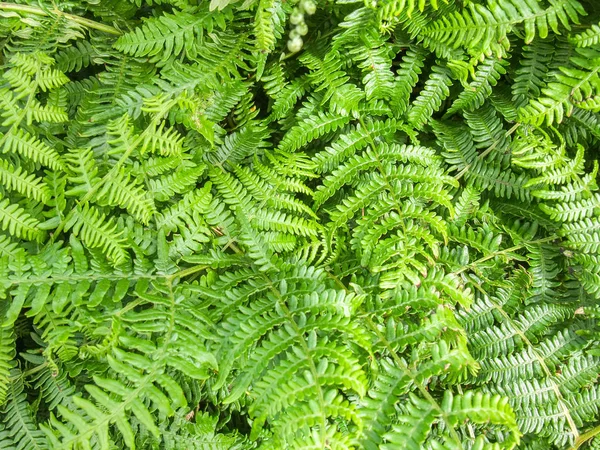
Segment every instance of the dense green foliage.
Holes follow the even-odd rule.
[[[600,140],[600,8],[595,0],[336,0],[321,1],[237,0],[23,0],[0,3],[2,62],[0,100],[0,449],[83,449],[495,449],[599,448],[600,366],[600,195],[597,158]]]

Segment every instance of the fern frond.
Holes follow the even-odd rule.
[[[305,119],[287,132],[278,145],[278,150],[286,153],[296,151],[313,140],[342,127],[348,123],[351,118],[329,113],[321,113],[316,116],[310,116]]]
[[[347,133],[343,134],[328,147],[314,156],[316,169],[320,172],[331,171],[345,160],[351,156],[357,151],[367,146],[376,136],[380,136],[384,137],[393,133],[397,130],[403,127],[397,120],[389,119],[384,122],[380,121],[366,122],[366,127],[359,126]]]
[[[272,107],[271,115],[270,117],[274,120],[280,119],[287,115],[298,101],[306,92],[306,88],[309,83],[308,78],[300,76],[289,82],[281,91],[280,91],[276,97]]]
[[[240,234],[239,239],[248,249],[248,254],[261,271],[267,272],[272,271],[276,272],[279,271],[276,262],[276,257],[263,238],[251,225],[245,216],[244,212],[239,207],[236,216],[240,226]]]
[[[436,65],[432,69],[429,78],[425,83],[424,87],[409,109],[407,114],[409,122],[417,128],[421,128],[430,120],[433,113],[439,110],[444,99],[450,94],[449,87],[452,83],[447,69]]]
[[[51,417],[50,424],[52,428],[45,426],[44,431],[53,446],[87,445],[95,439],[109,445],[109,426],[114,425],[121,435],[126,446],[135,449],[135,440],[130,413],[156,438],[160,433],[153,413],[166,417],[172,416],[177,408],[186,406],[187,402],[183,390],[171,373],[166,373],[166,368],[184,373],[193,379],[202,380],[208,377],[207,371],[216,368],[216,363],[211,354],[199,351],[198,340],[203,332],[194,321],[200,318],[189,312],[179,311],[175,303],[175,293],[172,286],[155,283],[156,292],[136,292],[141,301],[151,307],[144,310],[123,314],[123,326],[128,330],[120,336],[119,342],[125,349],[115,345],[107,358],[108,364],[115,376],[109,378],[97,375],[93,377],[94,384],[85,386],[90,397],[75,396],[71,399],[78,410],[72,411],[61,405],[56,406],[65,423]],[[166,336],[165,341],[152,342],[138,337],[153,332]],[[152,402],[151,410],[146,402]],[[176,332],[176,339],[171,338]]]
[[[530,99],[539,97],[541,93],[541,89],[546,86],[545,81],[549,68],[549,64],[552,58],[554,51],[552,43],[544,40],[535,40],[523,48],[519,63],[520,67],[516,70],[514,82],[511,87],[512,91],[513,99],[518,100],[521,105]]]
[[[317,188],[317,191],[313,197],[316,206],[318,207],[345,185],[354,182],[361,172],[379,167],[383,164],[390,162],[416,163],[423,166],[429,166],[428,174],[442,178],[444,177],[442,170],[436,170],[439,163],[435,158],[435,153],[430,149],[423,147],[404,146],[394,145],[383,145],[378,150],[368,148],[363,154],[355,156],[332,172],[333,173],[325,178],[322,185]],[[409,175],[411,169],[406,165],[407,172],[406,176],[414,180],[419,180],[418,170],[416,166],[412,166],[413,172]],[[425,181],[425,176],[421,178]]]
[[[193,59],[198,55],[198,48],[204,37],[204,30],[211,32],[215,26],[219,26],[219,21],[215,21],[215,14],[209,12],[206,7],[199,10],[185,11],[175,11],[171,14],[165,13],[158,17],[147,20],[144,25],[120,37],[115,44],[116,49],[130,55],[142,57],[150,57],[154,61],[164,64],[172,56],[178,56],[183,53],[187,57]]]
[[[592,24],[588,29],[582,32],[575,35],[569,36],[569,40],[579,47],[590,47],[595,45],[600,42],[600,25]]]
[[[327,92],[324,98],[329,98],[335,90],[346,83],[349,78],[343,69],[343,62],[339,53],[335,51],[331,51],[323,57],[315,52],[304,52],[299,58],[304,65],[312,71],[308,77],[311,84],[316,85],[316,93],[327,88]]]
[[[526,173],[519,174],[512,171],[504,169],[498,164],[487,164],[478,159],[469,169],[465,176],[476,187],[481,190],[489,190],[494,192],[497,197],[502,198],[510,198],[514,196],[522,201],[529,201],[531,194],[526,188],[528,180]]]
[[[154,203],[144,190],[138,179],[134,178],[130,181],[130,175],[122,169],[103,184],[102,189],[97,193],[98,202],[122,207],[126,209],[135,217],[143,223],[147,224],[155,211]]]
[[[281,1],[275,0],[259,0],[256,12],[256,16],[254,24],[254,33],[256,37],[257,45],[258,50],[268,52],[273,50],[276,42],[283,34],[284,14],[284,9]]]
[[[10,385],[8,392],[8,399],[3,409],[3,422],[8,427],[10,438],[21,448],[44,449],[48,448],[42,432],[38,429],[30,406],[27,401],[27,396],[24,390],[23,381],[18,370],[14,370],[12,373],[15,379]]]
[[[74,46],[69,47],[61,50],[55,57],[57,69],[65,73],[76,71],[89,67],[93,63],[97,63],[97,60],[101,59],[101,54],[95,45],[86,40],[80,40],[75,42]]]
[[[24,130],[20,129],[17,131],[4,135],[4,146],[3,153],[11,152],[21,155],[35,162],[38,162],[54,170],[64,170],[64,165],[60,156],[56,151]]]
[[[424,60],[426,53],[422,46],[417,46],[409,48],[403,56],[394,84],[394,88],[392,92],[392,97],[390,102],[394,109],[396,116],[400,116],[404,114],[408,107],[411,93],[418,81],[424,65]]]
[[[361,103],[365,97],[365,92],[353,84],[347,83],[334,92],[330,100],[330,110],[341,115],[351,115],[354,117],[358,117]]]
[[[148,181],[149,189],[155,200],[163,202],[169,199],[175,194],[180,194],[191,188],[196,184],[199,177],[203,174],[206,169],[205,165],[201,163],[197,165],[190,162],[185,162],[176,170],[172,173]]]
[[[552,220],[564,222],[573,222],[592,217],[600,207],[600,194],[596,193],[591,198],[563,203],[556,204],[555,206],[550,206],[545,204],[541,204],[540,207],[545,213],[549,215]]]
[[[210,0],[23,0],[0,3],[0,322],[0,448],[82,450],[288,449],[535,450],[598,447],[600,412],[600,196],[596,150],[600,142],[600,57],[598,15],[592,0]]]
[[[498,116],[493,108],[487,105],[472,112],[464,112],[463,114],[468,124],[476,146],[481,149],[485,149],[485,155],[491,160],[497,161],[505,165],[507,160],[507,148],[511,141],[510,137],[504,129],[503,122]],[[483,158],[484,154],[479,157]]]
[[[244,439],[235,433],[231,433],[219,432],[219,426],[216,419],[208,413],[198,411],[191,419],[180,413],[176,414],[175,419],[171,424],[161,423],[159,425],[162,439],[165,450],[178,450],[184,447],[190,450],[239,450],[244,447]]]
[[[511,379],[530,379],[544,376],[544,365],[553,370],[561,360],[570,356],[585,346],[585,341],[572,330],[567,329],[558,332],[551,337],[541,341],[536,348],[526,347],[519,352],[481,362],[481,371],[479,375],[482,380],[492,380],[498,383],[506,382]]]
[[[389,429],[393,421],[396,411],[395,406],[399,398],[409,390],[411,381],[409,376],[391,361],[387,359],[380,360],[380,370],[367,396],[363,400],[364,406],[361,411],[365,425],[362,432],[362,444],[367,448],[378,448],[378,446],[383,440],[385,431]],[[420,404],[414,406],[417,408],[423,404],[415,396],[415,400]],[[418,439],[416,434],[411,440]],[[412,443],[410,439],[407,442]]]
[[[513,322],[505,322],[499,327],[491,327],[474,334],[470,340],[472,353],[477,357],[494,358],[503,354],[507,354],[519,349],[527,343],[521,340],[526,338],[529,343],[537,343],[538,337],[544,333],[547,328],[557,323],[561,323],[573,316],[573,309],[566,307],[553,307],[547,304],[533,306],[524,310],[519,319]]]
[[[435,408],[432,404],[421,399],[414,395],[410,395],[410,400],[404,407],[403,414],[399,416],[398,423],[393,425],[391,431],[385,434],[385,444],[380,447],[383,449],[389,449],[393,448],[404,449],[420,449],[425,443],[435,421],[437,412]]]
[[[472,81],[459,95],[448,110],[446,114],[451,114],[456,111],[463,110],[473,111],[483,105],[487,97],[491,95],[493,86],[496,86],[500,77],[506,73],[506,67],[508,64],[504,59],[486,58],[483,62],[477,66],[477,70]]]
[[[16,237],[36,241],[41,241],[44,236],[44,232],[39,228],[40,222],[17,204],[11,203],[9,199],[0,197],[0,227]]]
[[[363,45],[357,47],[351,50],[351,54],[358,67],[362,69],[364,76],[362,80],[367,100],[381,98],[385,99],[391,95],[393,88],[393,74],[390,69],[391,64],[390,49],[376,32],[363,35],[362,40]]]
[[[184,227],[189,217],[195,213],[206,213],[213,197],[210,195],[211,183],[206,183],[203,188],[187,193],[180,201],[164,212],[160,213],[157,219],[157,227],[162,228],[167,232],[173,231]]]
[[[8,236],[4,235],[0,235],[0,257],[13,257],[17,254],[18,250],[18,244],[12,241]]]
[[[118,225],[111,219],[106,220],[106,216],[97,209],[86,204],[83,208],[72,210],[71,217],[64,226],[66,231],[72,230],[75,236],[81,237],[82,241],[92,248],[99,248],[103,250],[112,261],[116,264],[123,262],[127,257],[121,231],[118,230]]]
[[[522,109],[520,114],[523,121],[537,125],[545,122],[549,125],[562,122],[565,116],[571,116],[575,105],[579,105],[585,109],[596,110],[600,109],[594,102],[598,95],[599,69],[600,53],[595,50],[583,48],[577,50],[578,55],[571,57],[572,67],[561,67],[559,72],[554,73],[554,80],[549,83],[542,90],[543,97],[531,101],[526,107]]]
[[[331,214],[331,232],[344,224],[349,220],[362,208],[370,204],[371,201],[378,196],[385,190],[391,187],[397,197],[412,197],[425,199],[426,198],[432,199],[449,208],[453,208],[449,202],[449,197],[441,185],[435,185],[438,183],[423,183],[414,185],[410,184],[405,185],[401,182],[393,183],[390,187],[384,175],[373,174],[370,178],[368,183],[363,185],[356,191],[354,196],[344,199],[342,203],[337,206],[337,210]]]
[[[7,398],[7,394],[11,386],[11,378],[13,366],[12,362],[14,358],[16,349],[15,348],[15,337],[12,329],[9,325],[8,326],[0,328],[0,405],[4,405]]]
[[[227,135],[222,145],[219,146],[214,153],[209,153],[207,157],[212,163],[221,164],[227,163],[232,164],[238,164],[246,158],[257,153],[266,146],[266,140],[269,136],[269,131],[264,127],[253,124],[249,124],[234,132]]]
[[[299,288],[282,278],[273,293],[269,293],[266,298],[242,308],[229,319],[230,324],[220,332],[223,339],[221,359],[230,367],[233,359],[240,358],[256,345],[250,356],[252,362],[243,367],[234,381],[233,389],[226,401],[234,401],[244,394],[250,380],[260,376],[251,395],[255,398],[251,412],[261,428],[267,419],[276,427],[281,443],[290,442],[305,426],[323,431],[322,425],[330,423],[336,417],[359,421],[353,405],[343,400],[338,390],[364,394],[366,380],[359,362],[345,349],[334,344],[326,336],[339,333],[352,335],[359,346],[368,345],[361,330],[348,319],[354,299],[340,291],[328,290],[310,293],[294,292]],[[321,392],[318,402],[306,399],[309,392]],[[292,318],[297,315],[304,317],[299,323]],[[274,368],[261,376],[265,367]],[[227,380],[225,371],[221,377],[223,381]],[[290,281],[294,279],[294,273],[289,273]]]
[[[16,191],[25,196],[44,203],[48,203],[50,196],[50,191],[41,178],[36,178],[34,174],[28,174],[20,167],[15,167],[6,160],[0,160],[0,181],[6,189]]]
[[[316,218],[316,215],[310,207],[300,200],[296,199],[293,195],[282,192],[285,189],[296,190],[295,186],[291,186],[294,180],[290,179],[287,180],[274,177],[269,181],[269,170],[261,170],[260,166],[256,166],[254,172],[242,167],[236,167],[235,172],[238,178],[241,182],[257,201],[263,203],[276,210],[285,210],[297,213],[304,213],[309,216]],[[298,184],[298,191],[308,193],[304,186]],[[274,190],[273,185],[280,188]]]
[[[472,135],[468,127],[453,124],[449,122],[431,121],[430,124],[441,147],[445,150],[442,154],[446,161],[450,166],[451,170],[458,170],[463,171],[471,167],[478,156],[477,148]]]
[[[264,230],[271,230],[303,236],[317,236],[320,230],[320,228],[313,222],[301,217],[289,215],[285,213],[265,211],[249,217],[257,228]]]
[[[563,227],[562,233],[568,240],[570,246],[583,252],[596,254],[600,249],[600,223],[597,218],[588,218],[576,222],[564,224]]]
[[[425,32],[427,45],[435,46],[438,42],[455,47],[464,46],[474,56],[493,53],[499,54],[510,45],[506,38],[507,34],[517,25],[523,23],[526,43],[530,43],[537,34],[542,39],[548,36],[549,32],[559,33],[558,23],[570,30],[570,21],[578,23],[578,16],[586,14],[580,3],[576,0],[555,0],[545,9],[535,0],[510,0],[506,2],[491,1],[487,6],[470,2],[465,9],[446,16],[432,23]]]
[[[71,398],[76,392],[75,386],[71,385],[64,372],[58,375],[53,374],[51,370],[45,368],[35,375],[35,385],[41,392],[50,410],[56,410],[58,404],[68,408],[74,408]]]
[[[147,134],[144,140],[141,148],[142,152],[148,150],[154,153],[158,153],[163,156],[168,156],[179,155],[184,152],[183,145],[183,138],[174,127],[166,127],[164,122],[154,129],[152,133]]]
[[[65,192],[65,195],[82,196],[99,184],[100,180],[95,162],[93,153],[91,149],[77,149],[65,156],[66,162],[70,170],[75,176],[69,177],[69,181],[76,185]]]
[[[446,391],[442,404],[442,410],[447,414],[448,420],[452,423],[469,420],[475,423],[488,423],[505,426],[509,433],[502,445],[506,448],[511,448],[520,443],[520,431],[517,425],[515,415],[507,399],[499,396],[493,396],[480,392],[469,391],[463,395],[453,395],[451,391]]]

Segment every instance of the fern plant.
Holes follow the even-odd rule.
[[[5,449],[497,449],[594,449],[600,443],[600,195],[597,158],[600,141],[600,11],[593,0],[397,0],[316,2],[271,0],[108,0],[56,2],[26,0],[0,3],[1,52],[0,119],[0,448]]]

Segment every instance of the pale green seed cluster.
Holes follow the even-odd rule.
[[[294,27],[290,32],[288,42],[287,41],[288,50],[293,53],[300,51],[303,45],[303,41],[302,36],[305,36],[309,31],[304,19],[305,14],[312,15],[316,12],[316,3],[311,0],[302,0],[295,6],[290,18],[290,22]]]

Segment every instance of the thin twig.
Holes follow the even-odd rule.
[[[27,5],[23,5],[4,2],[0,2],[0,10],[31,14],[48,17],[53,15],[57,16],[61,16],[70,21],[74,22],[87,28],[95,29],[110,34],[119,36],[123,33],[114,27],[75,15],[67,13],[57,9],[49,10],[41,9],[43,8]]]

